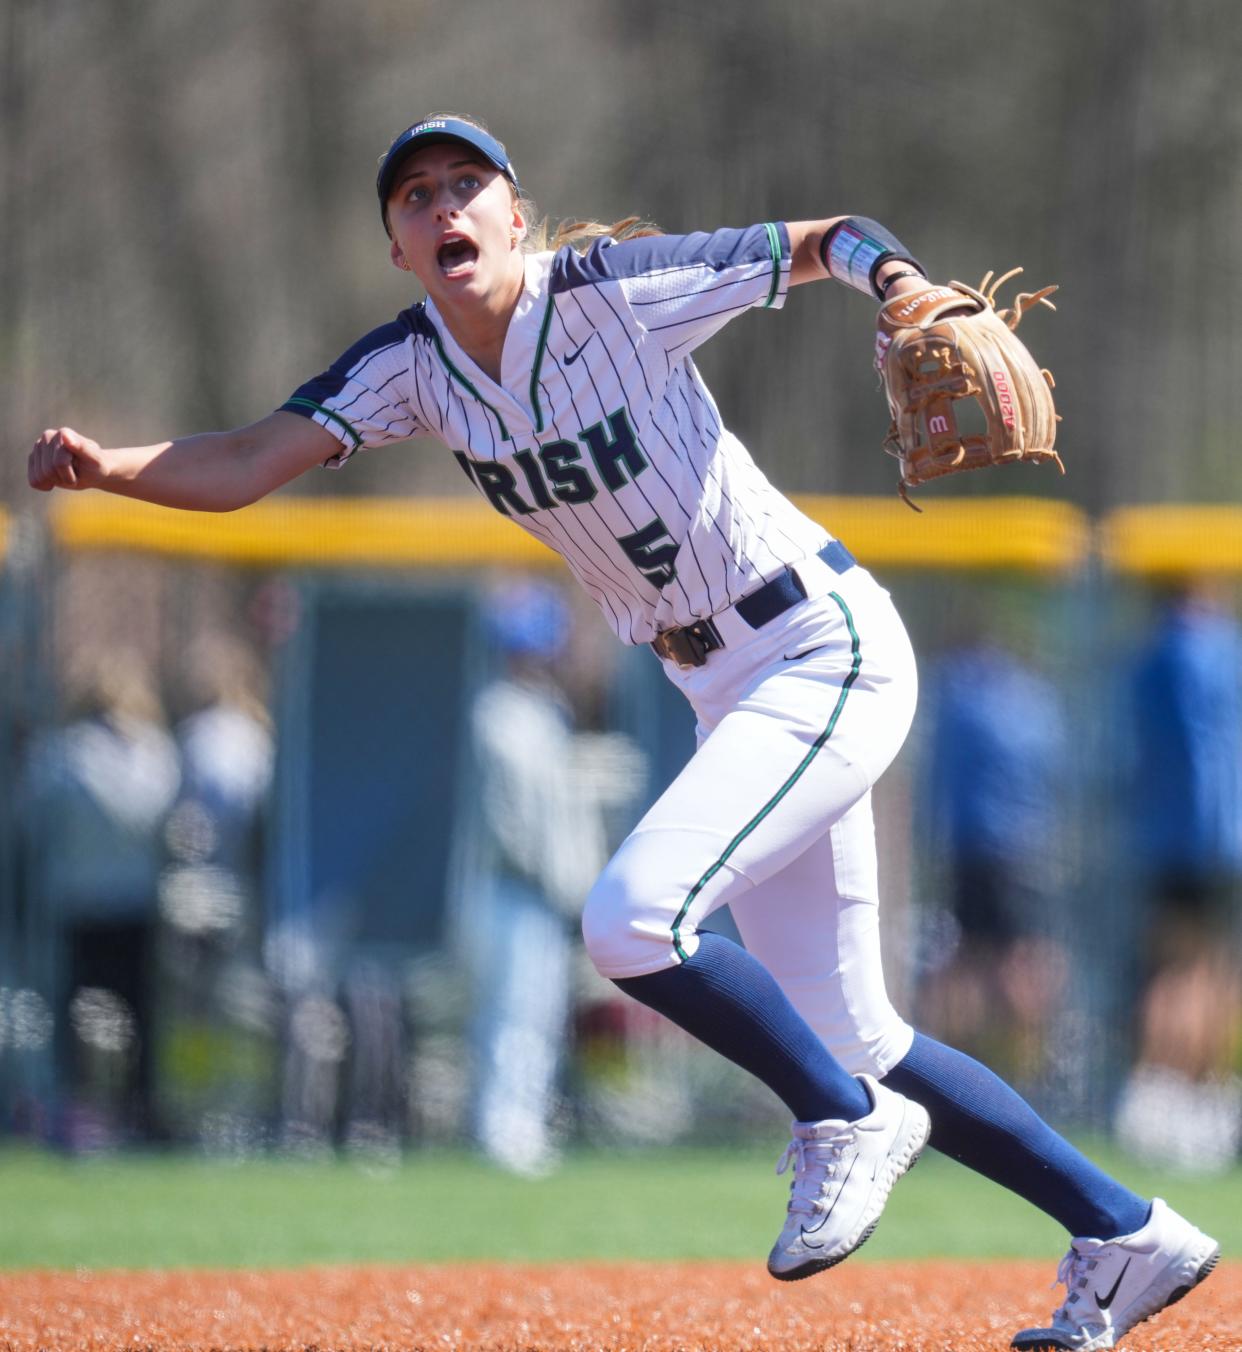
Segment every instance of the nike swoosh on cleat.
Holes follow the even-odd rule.
[[[584,349],[596,335],[593,332],[582,344],[565,358],[564,363],[566,365],[574,364]]]
[[[1102,1310],[1108,1309],[1113,1302],[1130,1263],[1131,1259],[1128,1258],[1111,1289],[1104,1297],[1096,1293],[1096,1300],[1098,1307]]]

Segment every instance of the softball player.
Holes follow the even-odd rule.
[[[428,296],[368,335],[265,419],[245,429],[109,451],[68,428],[44,432],[30,458],[33,487],[100,488],[176,507],[225,511],[252,502],[312,465],[342,466],[359,451],[425,437],[447,444],[471,484],[501,513],[560,553],[624,643],[648,643],[698,716],[699,751],[619,849],[588,897],[582,930],[599,972],[768,1084],[793,1113],[792,1139],[778,1170],[794,1169],[784,1226],[767,1261],[774,1277],[794,1280],[841,1262],[872,1233],[890,1190],[928,1141],[1059,1218],[1075,1238],[1060,1271],[1068,1296],[1048,1327],[1018,1333],[1014,1347],[1102,1348],[1209,1274],[1218,1247],[1160,1201],[1143,1200],[1105,1175],[1046,1126],[1011,1089],[976,1062],[913,1031],[888,1002],[879,958],[877,869],[869,790],[900,748],[915,710],[916,670],[907,636],[886,592],[849,553],[773,488],[723,421],[693,362],[693,349],[746,309],[780,309],[791,286],[830,276],[878,298],[928,286],[907,250],[876,222],[846,217],[668,237],[629,223],[573,226],[545,248],[505,148],[472,119],[438,113],[404,130],[382,159],[376,186],[394,265],[417,276]],[[730,904],[746,948],[698,928],[713,909]]]

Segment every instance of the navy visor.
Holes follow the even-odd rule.
[[[386,203],[392,190],[397,171],[404,160],[415,151],[429,144],[447,141],[462,142],[475,150],[506,177],[520,193],[515,172],[503,144],[481,129],[460,119],[446,117],[425,120],[415,124],[404,131],[395,139],[381,160],[376,183],[380,207],[386,223]]]

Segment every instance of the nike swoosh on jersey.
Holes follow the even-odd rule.
[[[1111,1289],[1105,1297],[1096,1293],[1096,1299],[1098,1307],[1103,1310],[1109,1308],[1115,1298],[1121,1283],[1130,1264],[1131,1259],[1128,1258]]]
[[[564,365],[572,365],[578,358],[584,349],[596,335],[593,333],[570,354],[564,360]]]

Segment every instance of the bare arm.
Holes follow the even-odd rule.
[[[846,217],[840,216],[816,221],[787,223],[791,249],[791,265],[790,286],[828,278],[829,274],[821,261],[821,243],[828,230]],[[890,298],[927,286],[922,278],[904,278],[892,284],[886,294]],[[908,270],[909,263],[900,259],[893,259],[882,264],[875,278],[881,286],[890,274]]]
[[[37,439],[28,461],[28,483],[37,490],[94,488],[174,508],[203,511],[230,511],[254,502],[340,450],[338,439],[319,425],[291,412],[277,411],[251,425],[234,431],[199,434],[143,447],[107,449],[70,428],[48,429]]]

